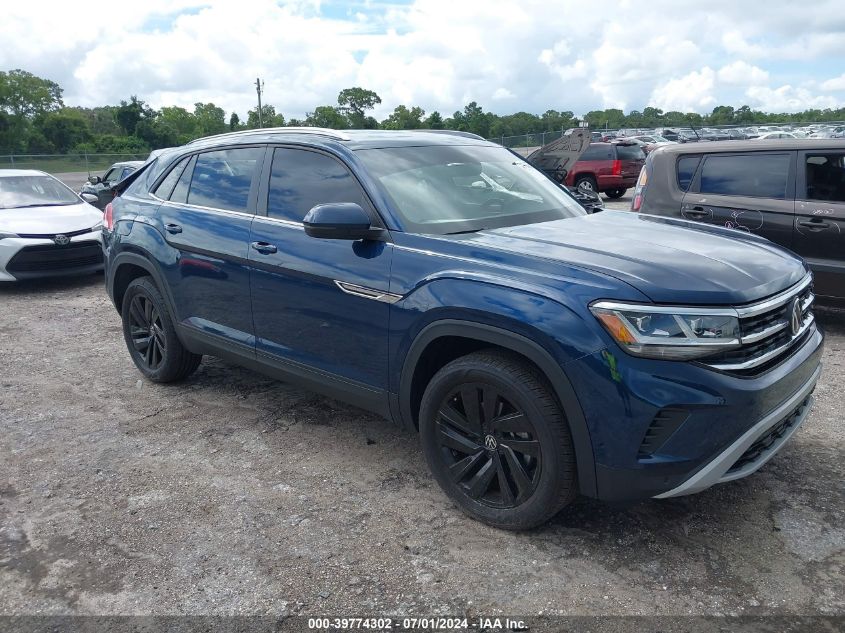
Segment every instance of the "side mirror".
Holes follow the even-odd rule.
[[[369,215],[364,211],[360,205],[353,203],[328,203],[314,206],[305,216],[303,223],[306,234],[315,238],[348,240],[377,239],[383,234],[383,229],[372,227]]]
[[[80,194],[80,197],[86,202],[90,204],[96,204],[98,201],[98,196],[90,193],[85,192]]]
[[[100,176],[89,176],[89,183],[93,185],[98,184],[102,181]]]

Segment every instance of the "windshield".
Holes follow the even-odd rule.
[[[4,209],[41,206],[62,206],[79,204],[80,200],[71,190],[54,178],[44,175],[24,175],[20,176],[6,176],[0,177],[0,209]]]
[[[431,234],[450,234],[549,221],[586,214],[583,208],[546,176],[504,148],[477,146],[429,146],[416,147],[357,150],[357,154],[371,174],[375,177],[401,217],[406,231]]]

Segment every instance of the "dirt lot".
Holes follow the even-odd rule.
[[[845,365],[845,312],[817,312],[828,332],[826,367],[811,417],[783,452],[753,477],[688,498],[644,503],[624,510],[581,499],[544,528],[519,534],[497,531],[464,518],[431,481],[414,436],[401,433],[379,418],[210,358],[184,385],[161,386],[141,381],[124,348],[119,321],[104,292],[100,275],[79,280],[0,287],[0,561],[0,613],[193,614],[432,614],[436,613],[587,614],[843,614],[845,543],[843,432]]]

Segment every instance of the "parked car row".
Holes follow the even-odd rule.
[[[615,139],[626,138],[660,137],[663,143],[671,142],[684,143],[707,141],[802,138],[845,138],[845,124],[841,125],[830,124],[794,125],[765,125],[724,128],[704,127],[700,128],[662,127],[653,129],[639,128],[626,128],[612,131],[606,130],[592,131],[592,141],[607,142]]]

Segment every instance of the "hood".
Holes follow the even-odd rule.
[[[504,249],[547,260],[556,260],[612,276],[633,286],[656,303],[700,305],[738,305],[752,302],[779,292],[800,281],[808,273],[802,259],[762,238],[733,230],[666,218],[625,212],[605,211],[600,213],[551,222],[482,231],[473,235],[473,242],[499,249]]]
[[[104,213],[87,203],[82,202],[78,204],[63,206],[53,206],[33,207],[17,209],[0,209],[0,231],[6,231],[17,234],[44,235],[50,235],[77,231],[92,227],[102,220]]]

